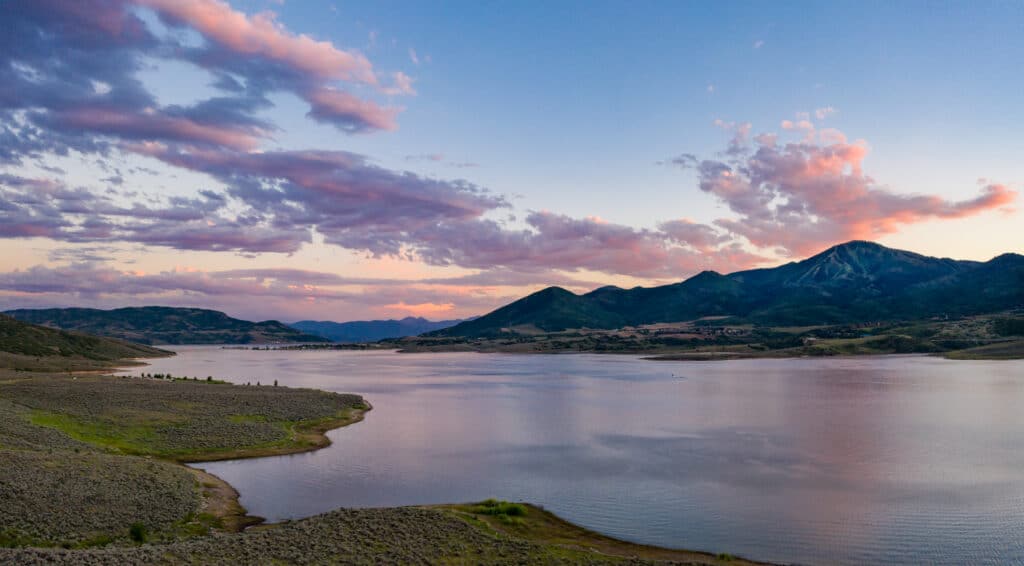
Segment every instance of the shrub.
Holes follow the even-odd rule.
[[[527,509],[525,505],[492,499],[488,499],[475,505],[471,511],[476,514],[493,516],[503,522],[510,524],[522,524],[522,519],[527,513]]]
[[[135,522],[130,526],[129,535],[132,541],[140,544],[146,542],[148,535],[145,525],[140,522]]]

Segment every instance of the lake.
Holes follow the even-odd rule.
[[[363,422],[328,433],[334,445],[308,454],[201,464],[236,487],[247,510],[272,521],[309,516],[339,507],[389,506],[470,501],[491,497],[537,503],[573,522],[622,539],[663,546],[726,552],[761,560],[818,564],[919,563],[1024,563],[1024,362],[953,361],[917,356],[691,362],[652,362],[629,356],[592,355],[422,354],[331,351],[254,351],[201,347],[174,347],[180,354],[125,373],[156,372],[293,386],[362,394],[374,407]]]

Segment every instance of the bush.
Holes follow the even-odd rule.
[[[140,522],[136,522],[131,525],[129,531],[129,536],[133,542],[140,543],[140,544],[146,542],[148,535],[145,525]]]
[[[493,516],[505,523],[514,524],[522,524],[522,519],[527,513],[527,509],[525,505],[492,499],[488,499],[474,506],[472,510],[476,514]]]

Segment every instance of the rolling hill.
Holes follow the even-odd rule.
[[[399,338],[417,335],[450,327],[464,321],[458,320],[431,321],[420,317],[406,317],[402,319],[340,322],[304,320],[289,325],[302,332],[319,336],[335,342],[359,343],[372,342],[384,339]]]
[[[579,296],[559,287],[549,287],[476,319],[428,335],[442,337],[487,337],[510,333],[551,332],[582,328],[607,329],[663,322],[679,322],[712,316],[725,317],[731,322],[772,326],[836,324],[978,314],[1024,307],[1024,255],[1008,253],[987,262],[966,261],[930,257],[869,242],[855,241],[838,245],[808,259],[772,268],[743,271],[725,275],[708,270],[679,283],[656,287],[625,289],[607,286]]]
[[[88,369],[106,367],[117,361],[136,358],[169,356],[171,352],[115,339],[93,336],[77,332],[66,331],[34,325],[0,314],[0,368],[42,370]]]
[[[100,336],[111,337],[143,344],[246,344],[323,342],[323,338],[302,332],[277,321],[251,322],[232,318],[221,312],[205,309],[149,306],[105,310],[81,308],[51,309],[26,309],[7,311],[7,315],[26,322],[66,330],[72,330]]]

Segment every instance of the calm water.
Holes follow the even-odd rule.
[[[332,447],[308,454],[202,465],[240,490],[242,503],[253,513],[274,520],[303,517],[344,506],[381,506],[468,501],[491,497],[536,502],[572,521],[617,537],[650,544],[728,552],[765,560],[819,564],[909,563],[1024,563],[1024,362],[958,362],[922,357],[676,362],[650,362],[631,357],[586,355],[395,354],[391,353],[246,351],[182,347],[178,357],[157,361],[145,371],[169,371],[176,375],[213,375],[237,382],[256,381],[363,394],[375,407],[364,422],[331,432]]]

